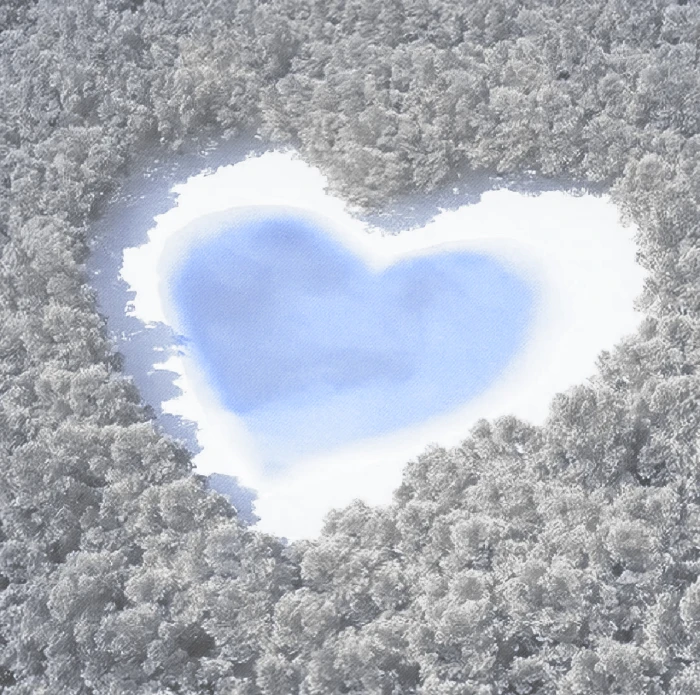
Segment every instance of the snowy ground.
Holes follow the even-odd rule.
[[[330,233],[375,268],[382,269],[401,258],[452,248],[485,251],[503,261],[538,287],[537,317],[526,345],[488,391],[455,412],[390,435],[368,440],[298,462],[277,477],[267,476],[256,453],[255,444],[236,415],[222,409],[194,363],[186,355],[168,358],[159,368],[173,371],[182,394],[162,404],[162,411],[196,422],[200,453],[194,458],[199,472],[231,474],[258,493],[254,511],[260,517],[259,528],[291,539],[315,535],[327,511],[359,498],[373,504],[389,503],[405,463],[433,443],[449,446],[458,444],[478,418],[512,414],[534,423],[544,422],[553,395],[593,375],[597,355],[636,329],[641,316],[633,310],[633,300],[641,290],[644,274],[635,261],[634,229],[621,226],[616,208],[606,196],[576,195],[552,190],[533,196],[506,190],[485,191],[477,203],[462,205],[455,194],[455,209],[440,211],[426,224],[393,235],[362,221],[344,201],[327,193],[324,176],[291,153],[269,152],[193,177],[175,188],[176,199],[171,209],[155,218],[146,244],[124,249],[121,275],[134,295],[128,313],[149,326],[171,325],[177,331],[177,311],[164,300],[164,279],[169,264],[203,233],[196,223],[200,217],[225,210],[259,205],[293,207],[333,222]]]

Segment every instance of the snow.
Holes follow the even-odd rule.
[[[317,535],[327,512],[359,498],[371,504],[387,504],[400,481],[403,466],[433,442],[448,447],[459,444],[476,420],[512,414],[537,425],[545,420],[552,396],[593,376],[598,355],[635,331],[642,317],[632,306],[642,287],[644,273],[635,261],[635,228],[621,224],[617,209],[607,196],[577,195],[553,189],[534,196],[503,189],[484,192],[479,202],[441,211],[426,224],[392,235],[361,220],[356,209],[328,191],[325,176],[291,152],[269,152],[192,177],[174,188],[176,205],[155,218],[146,244],[124,250],[121,276],[135,294],[127,312],[149,325],[164,323],[177,329],[177,310],[166,302],[163,290],[168,264],[207,230],[193,223],[203,216],[249,206],[290,206],[330,222],[329,233],[378,270],[408,256],[455,248],[486,252],[505,263],[537,287],[539,296],[536,319],[524,348],[486,392],[455,412],[389,435],[364,441],[297,462],[278,476],[267,475],[256,453],[256,446],[239,418],[221,408],[197,366],[185,353],[158,366],[176,372],[181,395],[161,405],[164,411],[197,422],[200,451],[194,459],[199,472],[231,475],[258,492],[255,508],[261,530],[294,539]]]

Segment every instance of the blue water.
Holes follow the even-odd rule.
[[[534,290],[528,283],[489,256],[463,251],[420,256],[401,261],[382,272],[375,272],[310,219],[293,213],[266,213],[240,221],[237,217],[201,242],[175,263],[168,277],[168,291],[178,313],[186,342],[224,406],[240,416],[257,442],[268,468],[282,467],[302,455],[318,453],[368,437],[385,434],[453,410],[478,395],[496,379],[523,344],[534,311]]]

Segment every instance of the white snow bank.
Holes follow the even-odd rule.
[[[644,273],[635,261],[634,228],[621,226],[617,209],[608,198],[549,191],[533,197],[504,189],[486,192],[479,203],[440,213],[424,226],[391,236],[358,220],[344,201],[327,193],[325,176],[290,153],[271,152],[192,178],[176,188],[177,205],[156,218],[145,245],[125,250],[121,275],[136,295],[128,311],[146,323],[163,322],[177,328],[177,312],[164,301],[163,284],[168,259],[194,240],[198,227],[190,224],[203,215],[249,206],[285,206],[323,217],[331,223],[329,232],[372,266],[380,269],[406,256],[453,248],[485,251],[509,265],[538,288],[539,302],[528,342],[490,389],[457,411],[410,428],[301,461],[276,478],[267,476],[257,457],[255,447],[242,422],[232,413],[223,411],[196,365],[187,357],[172,358],[162,366],[178,373],[182,396],[163,405],[165,411],[198,422],[201,453],[194,458],[199,472],[236,475],[243,484],[259,491],[255,507],[261,529],[292,539],[316,535],[326,512],[360,498],[371,504],[389,503],[405,463],[434,442],[448,447],[459,443],[477,419],[513,414],[533,423],[543,422],[553,395],[592,376],[598,354],[635,330],[642,316],[633,310],[633,300],[641,291]]]

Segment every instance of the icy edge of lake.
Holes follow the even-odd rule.
[[[178,323],[173,307],[167,307],[161,285],[169,257],[197,240],[196,219],[238,208],[269,207],[290,208],[321,220],[336,238],[377,269],[407,256],[457,248],[485,252],[501,260],[538,288],[540,300],[528,342],[497,381],[481,395],[457,411],[414,427],[294,463],[288,473],[270,479],[256,458],[255,446],[238,417],[221,409],[197,366],[184,355],[168,357],[158,368],[173,371],[181,394],[161,404],[164,412],[195,423],[200,451],[194,459],[199,472],[232,475],[259,493],[255,506],[260,529],[292,539],[316,535],[326,512],[359,497],[372,504],[388,504],[406,463],[433,442],[450,447],[460,442],[477,419],[512,414],[538,424],[545,419],[553,395],[592,376],[599,353],[614,346],[622,337],[635,331],[642,317],[632,307],[645,275],[635,260],[634,228],[621,226],[618,212],[607,196],[577,195],[551,190],[532,196],[508,190],[484,191],[479,202],[441,211],[422,226],[391,235],[362,221],[353,208],[327,192],[327,182],[322,173],[288,152],[269,152],[192,177],[174,188],[175,205],[154,219],[146,244],[124,249],[121,275],[133,293],[130,316],[154,327]]]

